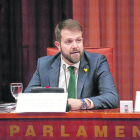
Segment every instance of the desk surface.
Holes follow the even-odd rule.
[[[120,112],[119,108],[115,109],[92,110],[80,111],[71,111],[67,113],[0,113],[0,140],[2,140],[6,138],[12,140],[19,139],[24,140],[28,139],[32,140],[39,139],[43,140],[48,139],[53,140],[51,139],[56,139],[79,140],[84,139],[88,140],[92,139],[101,140],[109,140],[107,139],[116,140],[124,139],[131,140],[139,140],[140,138],[140,113],[132,112],[134,113],[120,113]]]
[[[77,111],[71,111],[67,113],[0,113],[0,119],[7,119],[14,118],[12,119],[16,118],[14,119],[23,118],[131,118],[131,119],[135,118],[139,119],[140,117],[140,112],[126,113],[120,113],[120,109],[118,108],[116,109],[110,109],[94,110]]]

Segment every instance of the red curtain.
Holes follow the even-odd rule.
[[[22,60],[22,29],[21,2],[20,0],[8,1],[10,0],[0,0],[0,101],[12,102],[15,100],[14,99],[11,94],[10,89],[10,82],[22,82],[22,76],[23,78],[22,71],[23,73]]]
[[[0,33],[1,37],[0,44],[0,95],[0,101],[9,102],[15,101],[11,94],[10,89],[10,82],[22,82],[25,89],[29,82],[36,68],[37,58],[41,57],[46,55],[46,47],[54,47],[54,29],[57,24],[62,20],[72,18],[72,0],[15,0],[0,0]]]
[[[140,90],[139,82],[140,80],[140,76],[139,72],[140,68],[140,57],[139,53],[140,49],[140,12],[140,0],[90,0],[86,1],[84,0],[76,1],[78,0],[73,0],[73,18],[81,23],[83,27],[84,37],[84,46],[87,47],[94,47],[92,48],[107,46],[113,47],[114,76],[113,76],[116,84],[120,99],[121,100],[133,100],[135,103],[135,95],[136,91]]]
[[[24,61],[23,66],[24,70],[23,73],[24,77],[23,78],[24,88],[27,86],[36,68],[37,59],[42,56],[46,56],[46,51],[45,51],[47,47],[53,47],[55,39],[54,30],[56,26],[60,21],[68,18],[72,18],[72,0],[66,0],[68,1],[62,0],[22,0],[22,11],[23,39],[23,43],[22,41],[23,47],[23,59]]]

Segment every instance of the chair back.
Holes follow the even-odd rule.
[[[83,49],[85,49],[85,50],[91,53],[98,53],[106,56],[109,66],[110,70],[113,76],[113,48],[109,47],[96,48],[92,48],[88,47]],[[47,53],[47,56],[52,55],[54,55],[60,51],[56,48],[48,48],[46,49]]]

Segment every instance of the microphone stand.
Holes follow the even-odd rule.
[[[64,73],[65,77],[66,88],[67,94],[68,92],[67,84],[66,75],[66,66],[67,65],[63,64]],[[69,112],[71,108],[71,107],[68,103],[68,102],[67,100],[66,112]],[[68,100],[68,97],[67,98]]]

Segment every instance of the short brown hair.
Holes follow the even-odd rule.
[[[68,20],[65,20],[61,22],[56,26],[55,31],[55,33],[56,39],[59,43],[61,39],[61,30],[63,29],[76,30],[82,31],[82,28],[80,24],[78,24],[80,23],[75,20],[71,19],[66,19]]]

